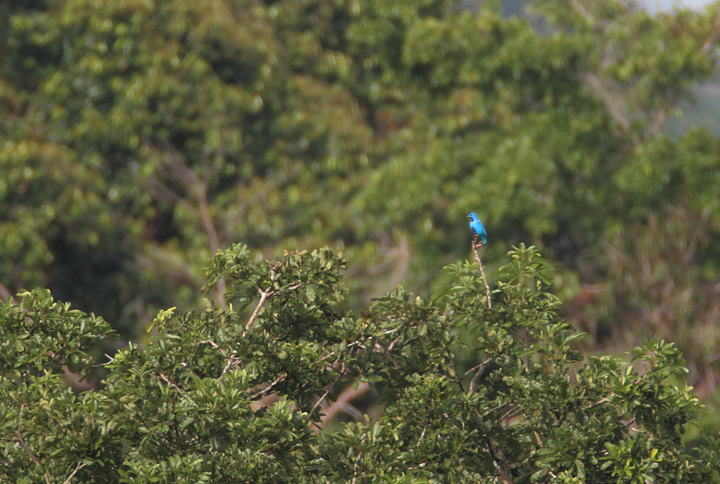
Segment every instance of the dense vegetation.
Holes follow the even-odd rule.
[[[523,15],[509,15],[501,1],[413,0],[27,0],[0,3],[0,297],[11,302],[3,312],[3,397],[5,417],[1,469],[64,481],[80,461],[77,478],[140,479],[145,465],[185,467],[195,481],[209,469],[195,457],[213,454],[211,468],[254,448],[257,468],[233,475],[240,481],[271,467],[281,474],[350,479],[377,458],[392,480],[438,477],[449,471],[461,481],[502,476],[490,455],[496,441],[513,465],[512,478],[542,480],[567,472],[558,482],[620,482],[642,482],[642,472],[631,470],[627,481],[613,474],[622,458],[655,470],[688,461],[687,474],[666,482],[687,482],[709,470],[683,454],[677,436],[700,407],[678,372],[687,364],[687,380],[710,404],[720,372],[720,141],[691,119],[698,89],[716,80],[720,5],[653,16],[622,0],[529,0]],[[483,259],[491,288],[499,290],[499,308],[455,307],[451,288],[481,284],[465,265],[441,268],[471,257],[466,213],[476,211],[490,233]],[[38,426],[91,424],[83,441],[109,454],[98,459],[69,453],[53,472],[64,441],[46,441],[40,426],[33,430],[46,461],[21,447],[32,414]],[[408,458],[411,439],[419,449],[430,429],[461,447],[471,443],[451,437],[462,425],[484,436],[470,447],[431,470]],[[217,440],[239,422],[279,432],[280,412],[295,429],[283,452],[266,454],[263,445],[231,448]],[[403,319],[405,310],[422,331],[437,331],[422,348],[394,343],[402,357],[354,344]],[[533,272],[535,252],[513,252],[544,285],[531,302],[507,289],[524,285],[508,275],[510,246],[539,246],[553,270],[552,282]],[[273,291],[255,280],[275,259],[319,270],[303,295]],[[124,347],[90,395],[63,391],[59,374],[79,391],[80,354],[112,354]],[[315,403],[357,394],[352,382],[364,389],[360,401],[323,418],[356,422],[318,438],[309,422],[320,418]],[[433,394],[444,414],[457,409],[458,420],[434,420],[422,436],[402,437],[401,425],[421,429],[412,406]],[[460,374],[489,358],[509,362],[498,370],[480,404]],[[188,405],[229,390],[230,373],[239,408],[211,409],[196,424]],[[121,392],[152,392],[156,407],[107,409]],[[494,357],[476,331],[495,324],[510,346]],[[265,384],[288,400],[261,412],[248,413]],[[262,341],[294,360],[296,375],[252,349]],[[639,373],[611,357],[589,357],[600,349],[619,355],[638,346]],[[329,287],[339,290],[340,251],[348,263],[343,305],[330,305]],[[243,331],[261,294],[256,289],[274,293],[256,317],[263,334]],[[187,428],[191,448],[175,449],[166,434]],[[569,393],[532,401],[561,380],[568,381]],[[487,412],[494,404],[519,409],[517,421]],[[588,450],[576,461],[548,461],[572,448]],[[344,345],[341,371],[328,360],[332,345]],[[553,367],[543,349],[549,342],[565,360]],[[31,321],[61,325],[42,338]],[[528,433],[542,409],[547,432]],[[530,312],[515,320],[506,312],[522,303]],[[51,399],[62,407],[30,408],[33,400]],[[556,312],[589,337],[573,337]],[[412,305],[398,283],[424,298]],[[175,344],[190,355],[176,361],[169,350]],[[572,434],[581,421],[598,434]],[[71,312],[53,300],[66,301],[89,315]],[[718,422],[705,421],[700,431],[714,434]],[[207,288],[206,265],[219,251]],[[579,378],[576,350],[590,381]],[[329,268],[315,267],[319,257],[328,257]],[[314,256],[297,251],[328,246]],[[652,420],[638,408],[655,408]],[[361,413],[373,416],[364,428]]]
[[[694,86],[711,78],[716,66],[716,8],[652,16],[623,2],[531,2],[536,18],[503,17],[498,1],[478,5],[436,0],[406,1],[105,0],[3,2],[0,17],[0,234],[0,280],[11,295],[24,287],[49,286],[56,296],[103,315],[128,338],[161,307],[198,304],[203,260],[231,243],[242,242],[268,256],[299,247],[332,246],[343,251],[351,264],[353,300],[382,295],[401,281],[426,292],[445,264],[467,256],[466,213],[476,210],[489,230],[491,242],[486,258],[492,275],[510,245],[523,241],[544,247],[562,275],[557,290],[567,301],[586,288],[611,287],[612,275],[628,269],[607,253],[607,241],[635,262],[644,256],[625,246],[645,236],[660,246],[645,248],[669,265],[690,264],[689,286],[700,301],[718,278],[716,239],[720,206],[720,152],[717,141],[699,127],[674,138],[664,134],[664,121],[679,113]],[[675,235],[697,249],[682,263],[650,231],[668,231],[666,210],[683,210],[700,225]],[[628,313],[618,304],[592,313],[591,323],[605,329],[591,332],[601,339]]]
[[[256,262],[245,246],[236,245],[216,255],[208,283],[228,281],[228,308],[214,304],[203,312],[162,311],[152,324],[159,331],[144,350],[132,344],[114,354],[104,388],[76,396],[59,378],[64,369],[87,375],[87,352],[96,340],[114,336],[106,321],[71,309],[42,290],[20,294],[21,302],[0,305],[0,363],[0,441],[2,445],[0,477],[10,482],[167,483],[351,482],[554,483],[718,483],[720,440],[686,454],[679,442],[683,428],[700,404],[690,388],[681,383],[684,362],[678,348],[663,342],[650,342],[633,350],[633,366],[609,355],[584,358],[570,343],[581,336],[557,316],[558,299],[545,291],[550,269],[534,249],[521,246],[508,254],[511,262],[500,269],[491,309],[486,302],[485,286],[476,264],[460,263],[447,267],[449,286],[425,300],[398,288],[362,313],[344,312],[338,307],[346,290],[341,274],[346,262],[328,249],[287,253],[280,259]],[[355,406],[372,391],[378,391],[381,410],[327,431],[333,415],[359,413]],[[469,369],[462,356],[471,353],[481,360]]]

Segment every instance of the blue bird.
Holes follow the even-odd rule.
[[[483,224],[480,220],[474,211],[467,216],[473,220],[469,224],[469,226],[475,235],[480,237],[483,244],[487,245],[487,233],[485,228]]]

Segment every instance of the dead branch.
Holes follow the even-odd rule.
[[[241,336],[241,337],[245,337],[250,328],[254,323],[259,314],[260,310],[263,306],[269,297],[273,296],[282,291],[278,290],[270,290],[264,291],[258,287],[258,291],[260,294],[260,301],[251,315]],[[291,291],[296,289],[302,286],[302,284],[298,283],[296,284],[292,284],[282,290],[284,291]]]
[[[260,295],[260,299],[255,309],[251,315],[241,336],[244,338],[247,332],[250,328],[254,322],[258,315],[260,310],[270,295],[272,295],[272,291],[264,291],[258,288]]]
[[[488,308],[492,308],[492,304],[490,290],[481,260],[478,252],[478,248],[483,246],[483,242],[479,240],[478,236],[474,236],[472,244],[473,254],[476,261],[479,267],[483,280],[486,290],[487,298],[487,302]]]

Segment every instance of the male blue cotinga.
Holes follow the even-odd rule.
[[[480,220],[474,211],[467,216],[473,220],[469,224],[469,226],[475,235],[480,237],[484,245],[488,244],[487,243],[487,233],[485,228],[483,224]]]

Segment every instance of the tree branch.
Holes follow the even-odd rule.
[[[24,449],[27,454],[36,465],[42,467],[42,464],[38,457],[32,452],[24,440],[21,433],[22,419],[25,405],[21,404],[18,421],[18,425],[17,430],[14,431],[16,438],[16,442]],[[43,475],[45,480],[47,484],[50,484],[50,478],[49,474],[45,472]]]
[[[350,405],[351,401],[359,397],[371,389],[370,385],[366,382],[360,382],[357,389],[349,388],[343,391],[335,402],[326,409],[320,420],[323,425],[335,417],[335,415],[344,410],[346,405]],[[315,423],[316,433],[322,428],[316,423]]]
[[[264,291],[258,288],[260,295],[260,300],[257,305],[255,309],[251,315],[241,336],[244,338],[247,333],[254,322],[258,315],[260,310],[265,303],[269,296],[273,294],[272,291]]]
[[[580,411],[584,411],[592,409],[605,403],[609,403],[612,400],[609,398],[615,395],[612,395],[609,397],[605,397],[598,401],[581,408]]]
[[[345,365],[343,362],[338,376],[334,382],[330,385],[328,387],[324,393],[321,397],[315,404],[309,413],[309,417],[311,418],[316,409],[323,403],[325,399],[335,386],[342,378],[345,374]]]
[[[477,366],[477,370],[475,374],[471,380],[469,385],[468,394],[473,393],[475,390],[477,381],[484,371],[488,363],[492,360],[488,357],[486,357],[481,364]]]
[[[285,371],[267,387],[262,390],[257,392],[249,397],[249,400],[252,401],[256,400],[273,391],[274,387],[285,377],[286,377],[289,372]]]
[[[269,297],[273,296],[283,291],[291,291],[297,289],[303,285],[300,283],[296,283],[288,286],[281,290],[280,289],[263,291],[262,289],[258,288],[258,292],[260,293],[260,301],[251,315],[241,336],[241,337],[245,337],[250,328],[254,323],[259,314],[260,310],[265,303]]]
[[[494,444],[491,440],[487,440],[489,452],[493,461],[493,464],[496,469],[497,474],[500,478],[503,484],[514,484],[511,476],[507,469],[506,459],[502,450],[499,444]]]
[[[177,151],[169,143],[165,143],[165,150],[168,155],[163,166],[168,174],[187,190],[195,199],[197,203],[197,208],[162,183],[155,181],[153,185],[158,193],[167,200],[174,204],[183,205],[191,210],[198,218],[208,238],[209,250],[213,256],[217,253],[219,246],[219,238],[211,215],[207,196],[210,174],[206,171],[205,181],[201,180],[186,164]],[[226,308],[224,297],[226,290],[225,280],[221,277],[214,289],[215,299],[221,307]]]
[[[701,49],[701,53],[706,54],[708,53],[717,39],[720,34],[720,14],[715,19],[712,31],[707,39],[704,43]]]
[[[162,380],[163,380],[170,386],[183,396],[187,400],[195,406],[197,407],[197,403],[187,394],[187,392],[174,383],[162,372],[158,372],[158,374]]]
[[[78,471],[84,467],[85,467],[85,464],[80,461],[79,461],[75,469],[70,475],[64,482],[64,484],[68,484]]]
[[[608,90],[605,85],[605,81],[595,74],[590,72],[587,72],[582,75],[583,80],[591,87],[596,94],[603,102],[607,110],[611,117],[624,133],[630,134],[634,146],[640,145],[641,141],[637,135],[632,131],[630,122],[623,112],[621,105]]]
[[[473,239],[472,244],[472,248],[474,257],[479,267],[483,280],[486,290],[487,298],[487,302],[488,308],[492,308],[492,304],[490,291],[489,287],[482,263],[477,249],[483,245],[482,241],[479,240],[477,234]]]
[[[375,349],[379,349],[388,359],[391,362],[395,369],[404,374],[404,371],[402,367],[393,359],[391,354],[389,350],[385,349],[381,344],[376,341],[374,347]]]

